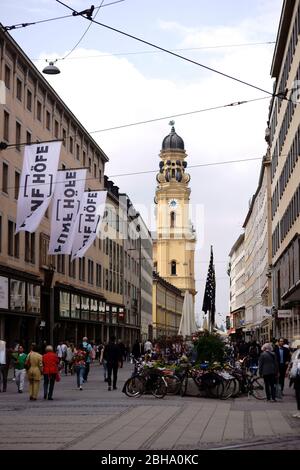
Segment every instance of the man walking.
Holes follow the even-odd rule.
[[[277,359],[277,360],[279,367],[279,382],[281,389],[283,393],[286,371],[290,361],[290,354],[289,349],[284,346],[285,342],[284,338],[280,338],[278,342],[278,346],[275,347],[275,352]]]
[[[18,354],[15,363],[14,367],[15,367],[16,380],[15,381],[18,388],[18,393],[23,393],[25,377],[26,375],[25,363],[27,358],[27,354],[24,353],[24,350],[22,346],[18,346]]]
[[[111,377],[113,373],[113,390],[117,390],[117,378],[119,363],[121,360],[122,354],[119,345],[116,344],[116,337],[112,336],[109,343],[105,346],[103,354],[103,359],[107,361],[107,371],[108,391],[111,391]]]
[[[88,376],[90,370],[90,366],[92,353],[92,347],[90,343],[88,342],[88,338],[84,336],[82,344],[82,348],[86,353],[85,364],[85,368],[83,378],[84,382],[87,382]]]

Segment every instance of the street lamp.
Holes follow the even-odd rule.
[[[44,68],[42,72],[45,74],[53,75],[61,73],[58,67],[53,64],[58,61],[57,60],[57,59],[54,61],[50,61],[48,65]],[[48,62],[47,59],[46,62]]]

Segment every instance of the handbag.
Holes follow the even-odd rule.
[[[58,382],[61,380],[61,377],[58,371],[56,374],[55,381]]]

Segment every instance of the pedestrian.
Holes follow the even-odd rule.
[[[108,387],[108,391],[111,391],[111,377],[113,373],[113,390],[117,390],[117,379],[118,369],[121,358],[121,351],[119,347],[116,343],[116,337],[112,336],[109,343],[105,346],[103,354],[103,359],[107,361]]]
[[[279,338],[278,344],[275,348],[275,352],[277,359],[277,360],[279,367],[279,382],[281,389],[282,394],[283,396],[284,385],[286,373],[290,360],[290,355],[289,348],[285,348],[285,342],[284,338]]]
[[[151,354],[152,352],[153,346],[149,338],[144,344],[144,354],[149,353],[147,354]]]
[[[27,374],[29,382],[29,392],[30,400],[36,400],[38,396],[40,386],[40,382],[42,373],[43,362],[42,361],[42,355],[37,352],[37,346],[34,342],[31,346],[31,349],[28,355],[25,363],[25,367],[27,370]]]
[[[290,365],[288,370],[290,379],[290,387],[293,383],[294,384],[297,406],[297,413],[293,414],[294,419],[295,418],[300,418],[300,340],[295,340],[292,344],[292,349],[296,349],[293,353],[291,359]]]
[[[135,360],[138,360],[141,356],[141,349],[140,344],[138,339],[137,338],[133,346],[132,351],[132,355],[133,355]]]
[[[276,402],[275,387],[276,377],[278,374],[278,365],[276,356],[270,343],[267,343],[262,346],[262,353],[259,358],[259,374],[263,377],[265,385],[266,396],[268,401],[273,400],[271,401]]]
[[[77,349],[74,355],[73,362],[74,360],[74,368],[76,373],[77,383],[77,388],[78,390],[82,390],[82,386],[84,382],[84,376],[86,365],[86,352],[83,348],[82,343]]]
[[[68,371],[72,374],[71,370],[72,366],[73,357],[73,353],[72,349],[71,344],[68,344],[67,347],[64,363],[65,376],[66,375],[68,375]]]
[[[104,382],[106,382],[108,381],[107,376],[107,360],[103,358],[105,346],[108,344],[105,342],[99,346],[100,356],[99,361],[100,365],[103,365],[104,377]]]
[[[2,384],[2,392],[6,392],[7,390],[7,380],[9,367],[10,365],[11,355],[10,351],[6,348],[6,343],[4,340],[0,340],[0,393],[1,391],[1,382]]]
[[[82,344],[82,349],[86,352],[85,361],[85,368],[83,378],[84,382],[87,382],[88,377],[90,369],[90,365],[92,358],[92,347],[90,343],[88,342],[88,338],[84,336]]]
[[[43,364],[44,386],[44,399],[53,400],[53,392],[56,379],[58,372],[59,359],[56,353],[53,352],[53,348],[51,345],[47,345],[45,349],[45,353],[43,356]]]
[[[251,372],[255,375],[257,370],[259,357],[260,353],[260,348],[255,339],[251,342],[248,353],[249,355],[249,368]]]
[[[24,353],[24,349],[23,346],[19,345],[18,350],[18,354],[14,364],[16,376],[16,380],[15,381],[18,389],[18,393],[23,393],[25,379],[26,373],[25,363],[27,358],[27,354]]]
[[[121,353],[120,368],[124,367],[123,366],[123,361],[125,360],[126,356],[126,350],[125,345],[120,338],[118,341],[118,345],[120,349]]]

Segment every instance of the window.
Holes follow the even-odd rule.
[[[27,90],[27,110],[32,111],[32,94],[30,90]]]
[[[79,160],[80,160],[80,148],[78,144],[76,144],[76,159]]]
[[[102,267],[101,265],[97,263],[96,266],[96,285],[97,287],[101,287],[102,285]],[[1,250],[1,246],[0,247]],[[1,245],[1,242],[0,244]]]
[[[171,212],[170,217],[170,226],[171,228],[175,228],[176,219],[176,215],[175,212]]]
[[[64,146],[66,147],[66,131],[64,128],[62,131],[63,145]]]
[[[86,153],[87,152],[83,151],[83,166],[87,165],[86,164]]]
[[[99,170],[99,180],[100,184],[102,180],[102,172],[100,168]]]
[[[69,276],[73,278],[76,278],[76,260],[71,261],[71,256],[69,256]]]
[[[19,193],[20,177],[20,173],[16,171],[15,172],[15,186],[14,184],[15,198],[17,201]]]
[[[26,131],[26,143],[29,144],[31,143],[31,140],[32,136],[30,132],[28,131]]]
[[[59,254],[61,255],[57,255],[57,271],[58,273],[65,274],[65,255]]]
[[[8,220],[8,254],[9,256],[13,256],[14,254],[14,222]]]
[[[42,111],[42,105],[40,101],[37,101],[37,118],[40,122],[41,121]]]
[[[176,276],[177,275],[176,270],[177,266],[176,265],[176,261],[172,261],[171,264],[171,274],[172,276]]]
[[[85,279],[85,257],[81,258],[79,258],[79,279],[82,281],[86,280]]]
[[[50,112],[46,110],[46,127],[49,131],[51,128],[51,117]]]
[[[26,231],[25,234],[25,261],[28,262],[35,263],[35,233],[30,233]]]
[[[2,217],[0,214],[0,252],[2,252]]]
[[[2,191],[8,194],[8,165],[4,162],[3,161],[2,172]]]
[[[54,123],[54,134],[56,138],[58,138],[59,132],[59,124],[57,120],[55,120]]]
[[[90,174],[92,170],[92,162],[90,157],[88,160],[88,167]]]
[[[73,153],[73,149],[74,145],[73,143],[73,139],[74,138],[70,137],[70,144],[69,149],[70,153],[74,154]]]
[[[88,260],[88,282],[89,284],[93,284],[94,280],[94,262],[92,260]]]
[[[4,121],[3,136],[6,141],[10,140],[9,139],[9,113],[5,111],[4,112]]]
[[[11,77],[11,72],[10,68],[6,65],[5,66],[5,77],[4,79],[6,88],[10,89]]]
[[[16,96],[18,100],[22,101],[22,83],[20,79],[18,78],[17,77],[16,90]]]
[[[97,168],[95,162],[94,164],[94,176],[96,179],[97,175]]]
[[[16,122],[16,148],[19,152],[21,149],[20,145],[21,141],[21,124],[18,122]]]

